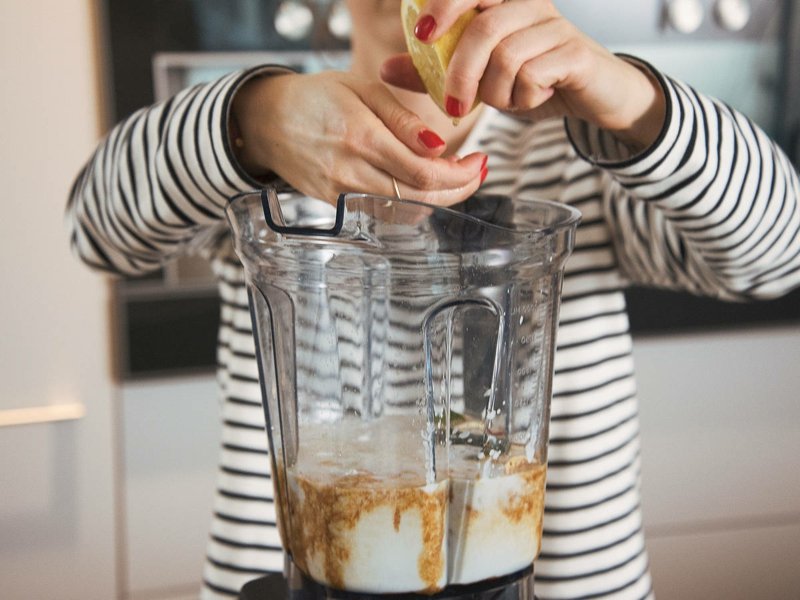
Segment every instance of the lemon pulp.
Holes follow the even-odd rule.
[[[401,7],[401,14],[406,44],[414,65],[428,93],[443,112],[448,115],[445,105],[445,95],[444,90],[446,73],[456,47],[467,26],[478,13],[475,9],[465,12],[443,36],[433,44],[426,44],[417,39],[413,32],[419,16],[428,0],[402,0]],[[478,103],[477,99],[470,110],[474,109]],[[455,118],[454,123],[459,121]]]

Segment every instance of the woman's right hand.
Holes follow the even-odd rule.
[[[312,75],[286,74],[256,78],[246,83],[235,95],[232,110],[243,143],[238,150],[239,163],[253,176],[260,177],[274,173],[302,193],[332,202],[343,192],[359,192],[395,196],[392,177],[396,178],[402,197],[442,205],[450,205],[465,199],[476,191],[486,176],[486,156],[478,152],[462,158],[442,156],[446,149],[444,142],[414,114],[401,105],[384,84],[358,78],[347,73],[326,72]]]

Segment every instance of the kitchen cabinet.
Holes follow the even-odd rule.
[[[705,600],[718,598],[728,600],[746,600],[761,599],[788,600],[800,597],[800,576],[797,571],[797,558],[800,554],[800,523],[786,525],[781,523],[760,525],[757,519],[747,525],[743,524],[739,527],[723,527],[718,529],[687,531],[673,535],[650,534],[648,541],[654,584],[658,600]]]
[[[25,598],[71,600],[106,600],[115,596],[115,572],[113,490],[109,429],[106,410],[91,411],[82,420],[34,424],[0,428],[0,532],[0,576],[3,597],[12,600]]]
[[[130,382],[121,385],[122,492],[124,543],[120,549],[124,562],[123,577],[127,600],[177,600],[184,596],[196,598],[200,585],[214,491],[219,447],[219,417],[218,394],[215,377],[205,376]]]
[[[643,511],[654,581],[659,600],[782,598],[800,598],[800,572],[796,569],[800,546],[800,475],[796,462],[800,452],[800,368],[800,327],[783,327],[637,339],[634,344],[641,410],[642,445]]]

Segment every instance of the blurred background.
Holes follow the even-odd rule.
[[[71,182],[107,128],[136,109],[185,87],[252,63],[281,62],[305,71],[346,66],[349,20],[339,0],[0,0],[0,115],[0,174],[7,187],[1,240],[0,275],[5,294],[0,301],[0,575],[3,599],[180,600],[197,597],[212,499],[218,447],[217,396],[214,374],[218,300],[206,264],[184,259],[143,280],[113,281],[89,272],[70,255],[62,216]],[[800,473],[795,462],[800,450],[800,295],[752,306],[736,306],[637,289],[629,293],[641,405],[645,524],[658,599],[800,598]],[[778,141],[797,165],[800,160],[800,6],[789,0],[555,0],[562,12],[595,38],[615,50],[633,53],[750,115]]]

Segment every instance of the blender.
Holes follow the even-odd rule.
[[[286,598],[360,598],[401,597],[533,599],[533,562],[541,545],[553,358],[563,266],[572,249],[579,212],[563,204],[481,194],[449,208],[366,194],[342,194],[334,207],[322,201],[269,188],[235,197],[227,209],[236,251],[245,269],[269,442],[279,530],[288,557],[284,581]],[[241,597],[257,597],[256,582]]]

